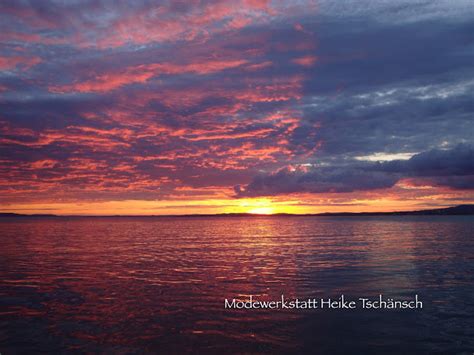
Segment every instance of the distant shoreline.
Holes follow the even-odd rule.
[[[311,214],[293,214],[287,213],[265,214],[241,213],[202,214],[165,215],[67,215],[45,214],[29,214],[7,213],[0,213],[0,217],[15,218],[33,217],[40,218],[62,218],[66,217],[71,218],[80,218],[89,217],[102,218],[125,217],[129,218],[138,217],[144,218],[161,217],[175,217],[179,218],[186,217],[249,217],[253,218],[260,217],[295,217],[299,216],[303,217],[314,216],[318,216],[322,217],[329,216],[410,216],[430,216],[463,215],[474,215],[474,204],[466,204],[445,208],[410,211],[378,212],[331,212]]]

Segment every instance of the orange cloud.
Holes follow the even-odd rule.
[[[49,159],[45,159],[43,160],[39,160],[32,163],[31,164],[31,168],[34,169],[46,169],[53,168],[58,162],[59,161]]]
[[[205,132],[199,131],[199,134],[193,137],[185,137],[186,139],[191,141],[210,140],[217,140],[234,139],[254,137],[260,137],[264,136],[273,131],[273,128],[266,128],[262,129],[259,129],[247,132],[240,133],[236,132],[229,132],[225,134],[216,134],[213,132]]]

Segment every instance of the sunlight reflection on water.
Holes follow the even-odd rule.
[[[283,352],[298,351],[388,353],[472,352],[474,347],[473,260],[474,251],[473,234],[474,219],[470,217],[356,217],[150,218],[109,218],[1,219],[0,351],[93,352],[218,352],[224,349],[234,352]],[[356,297],[386,294],[392,297],[410,297],[417,292],[427,306],[419,311],[312,311],[224,310],[224,299],[252,295],[262,299],[276,299],[282,294],[288,297],[336,297],[343,293]]]

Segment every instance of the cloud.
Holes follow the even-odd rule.
[[[41,59],[36,56],[31,57],[17,56],[10,56],[6,57],[0,56],[0,70],[11,70],[20,67],[24,70],[26,70],[40,63]]]
[[[286,5],[282,3],[273,5],[270,1],[252,0],[191,1],[187,2],[165,1],[155,4],[139,0],[132,3],[119,5],[109,2],[84,1],[59,3],[55,1],[31,2],[3,2],[0,6],[0,20],[8,24],[10,29],[3,38],[8,42],[25,41],[30,43],[55,44],[69,43],[80,48],[93,48],[108,49],[131,45],[138,46],[153,43],[166,43],[178,41],[191,42],[197,40],[206,40],[210,35],[224,33],[228,30],[238,29],[285,14],[284,10],[290,7],[293,12],[306,6]],[[28,35],[27,31],[33,32],[34,36]]]
[[[388,162],[354,162],[341,166],[329,166],[311,167],[303,166],[283,168],[274,173],[256,176],[251,183],[244,187],[237,185],[235,189],[237,197],[247,197],[264,196],[294,193],[342,193],[390,188],[403,178],[414,177],[422,177],[434,185],[445,186],[455,189],[474,189],[474,146],[460,145],[450,150],[440,150],[436,149],[417,154],[407,160],[395,160]]]
[[[451,149],[442,150],[440,149],[435,149],[417,154],[407,160],[396,160],[381,164],[382,171],[400,173],[408,176],[425,177],[434,177],[465,176],[474,175],[474,145],[461,144]]]
[[[172,74],[177,75],[191,73],[202,75],[213,73],[223,70],[238,67],[248,62],[244,60],[217,61],[215,60],[202,63],[192,63],[184,65],[179,65],[171,63],[157,63],[126,68],[121,72],[116,72],[101,74],[93,79],[75,83],[70,85],[56,86],[51,86],[51,91],[60,93],[69,92],[105,92],[119,88],[125,85],[136,83],[144,83],[155,76]]]
[[[231,197],[236,184],[240,195],[278,194],[305,191],[318,195],[331,191],[356,194],[410,184],[410,198],[426,198],[428,191],[470,187],[472,174],[461,174],[461,160],[443,156],[461,144],[472,144],[474,103],[473,26],[466,2],[384,1],[308,1],[286,2],[255,0],[227,1],[164,1],[157,4],[139,0],[120,5],[107,1],[45,2],[5,1],[0,4],[1,41],[0,58],[0,197],[1,201],[41,199],[162,199],[170,196],[193,197],[193,188]],[[454,167],[436,165],[437,161],[453,161]],[[414,154],[428,151],[433,157]],[[407,163],[397,162],[400,157],[409,159]]]
[[[311,67],[316,63],[317,59],[317,57],[315,56],[313,56],[309,55],[311,56],[306,56],[293,59],[292,61],[295,63],[304,67]]]
[[[382,172],[367,171],[365,166],[352,167],[324,167],[307,169],[301,168],[284,168],[279,170],[275,173],[267,175],[259,175],[254,178],[251,183],[244,187],[237,185],[235,191],[238,197],[245,197],[268,196],[283,194],[298,193],[336,193],[378,189],[392,187],[398,179],[390,174]]]

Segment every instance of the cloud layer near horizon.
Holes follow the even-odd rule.
[[[460,145],[452,149],[444,150],[432,150],[415,155],[407,160],[394,160],[387,162],[363,162],[357,161],[347,162],[342,165],[318,166],[306,165],[281,169],[268,175],[260,175],[254,178],[252,182],[244,188],[236,185],[235,190],[239,197],[249,197],[297,193],[339,193],[390,188],[394,186],[399,180],[417,178],[422,181],[438,186],[448,187],[454,189],[474,189],[474,146]]]
[[[189,199],[227,198],[298,193],[322,194],[378,190],[404,186],[426,198],[426,186],[458,196],[460,188],[472,196],[474,81],[473,5],[466,1],[389,1],[281,1],[243,0],[239,1],[167,1],[154,5],[144,1],[121,3],[106,1],[3,1],[0,5],[0,160],[0,198],[7,203],[22,201],[55,201]],[[413,157],[401,162],[400,156]]]

